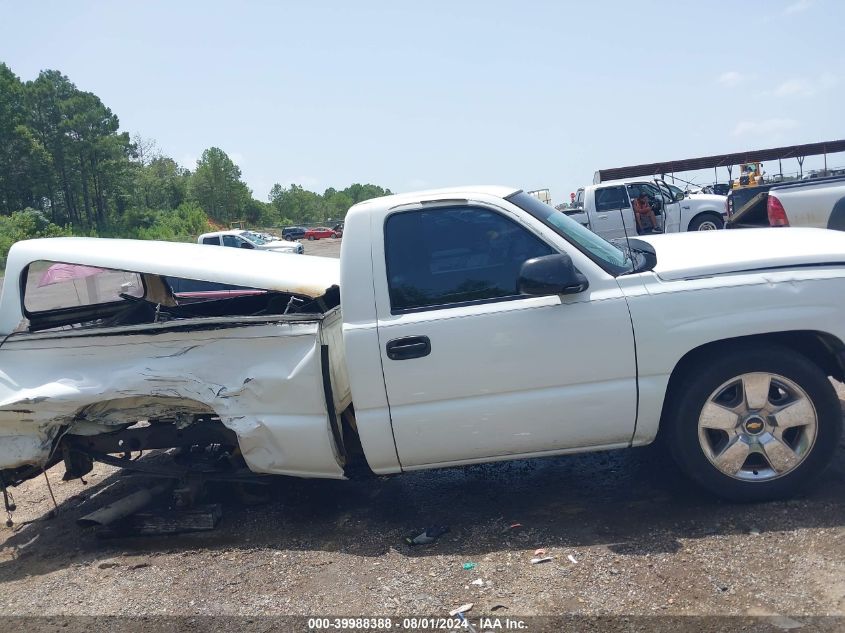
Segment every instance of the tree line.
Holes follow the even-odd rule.
[[[160,151],[154,141],[120,131],[119,119],[94,93],[82,91],[58,70],[43,70],[34,81],[21,81],[6,64],[0,62],[0,266],[12,241],[34,236],[79,235],[149,239],[188,240],[211,227],[228,227],[230,222],[242,219],[252,226],[273,227],[300,224],[315,224],[341,220],[350,206],[360,201],[391,193],[388,189],[370,184],[354,184],[340,191],[330,187],[320,194],[296,185],[274,185],[266,201],[257,200],[242,178],[241,170],[221,148],[208,147],[191,171]]]

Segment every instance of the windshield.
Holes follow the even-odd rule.
[[[246,231],[240,234],[243,238],[255,245],[263,245],[267,242],[257,234],[250,232]]]
[[[542,202],[536,198],[521,191],[506,198],[545,224],[608,272],[614,276],[633,271],[632,262],[626,253],[561,212]]]

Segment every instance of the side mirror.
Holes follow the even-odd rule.
[[[686,195],[684,192],[678,192],[675,197],[675,202],[679,202],[683,201],[686,197],[687,193]]]
[[[626,240],[628,245],[635,248],[640,253],[644,259],[644,264],[638,269],[641,271],[649,271],[654,269],[657,264],[657,260],[656,251],[653,246],[646,241],[634,238],[630,238]]]
[[[529,259],[523,263],[519,273],[518,288],[520,294],[532,296],[544,296],[556,294],[574,294],[582,292],[588,288],[589,284],[585,276],[576,270],[570,257],[565,254],[555,254]]]

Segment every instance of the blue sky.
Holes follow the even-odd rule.
[[[740,2],[366,2],[127,2],[25,2],[0,0],[0,59],[26,81],[44,68],[59,69],[81,89],[95,92],[120,118],[122,129],[155,139],[161,150],[191,168],[205,147],[220,146],[239,164],[256,197],[265,200],[273,183],[296,183],[317,190],[370,181],[398,191],[471,183],[509,184],[528,189],[549,187],[556,203],[590,180],[595,169],[772,146],[844,138],[845,52],[841,44],[845,5],[841,0],[779,0]],[[696,176],[698,182],[713,181],[710,173]],[[831,161],[845,166],[845,155]]]

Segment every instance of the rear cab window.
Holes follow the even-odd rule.
[[[133,272],[58,262],[40,261],[30,264],[26,272],[24,291],[23,295],[25,312],[28,316],[48,311],[100,305],[126,301],[126,297],[139,298],[144,295],[144,286],[140,275]]]
[[[44,260],[31,263],[24,272],[22,280],[22,300],[24,314],[28,321],[27,329],[31,331],[107,324],[109,319],[129,306],[140,305],[145,294],[145,286],[141,275],[135,272]]]

